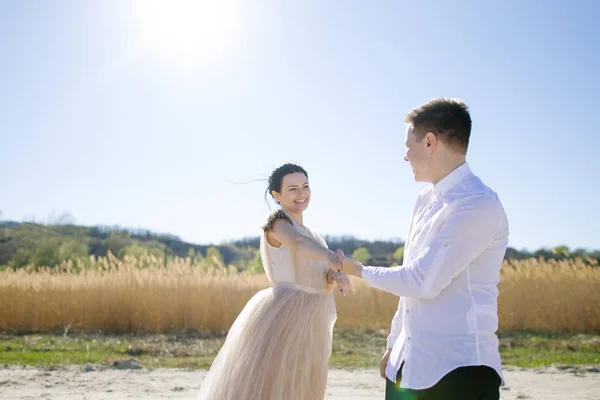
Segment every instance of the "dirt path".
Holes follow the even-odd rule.
[[[28,367],[23,368],[11,367],[0,367],[0,399],[26,399],[87,400],[114,399],[193,399],[206,372],[170,369],[141,370],[120,370],[106,369],[84,372],[84,368],[75,366],[63,367],[52,370]],[[600,400],[600,367],[581,367],[549,368],[526,370],[507,366],[504,373],[508,384],[500,390],[502,400],[524,399],[535,400]],[[383,381],[376,370],[330,370],[326,399],[362,400],[371,399],[383,399]]]

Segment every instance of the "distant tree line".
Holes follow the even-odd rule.
[[[240,271],[244,270],[260,272],[262,268],[259,249],[260,241],[259,237],[249,237],[217,245],[201,245],[184,242],[176,235],[157,233],[143,229],[129,229],[118,226],[100,226],[86,227],[73,224],[68,218],[48,224],[28,222],[0,221],[0,267],[17,269],[30,265],[37,267],[44,266],[54,266],[68,260],[90,263],[90,256],[106,256],[109,252],[120,258],[145,254],[161,258],[166,262],[175,257],[189,257],[196,262],[209,262],[217,259],[221,264],[233,266]],[[404,242],[399,239],[385,241],[381,240],[373,241],[362,240],[352,236],[325,236],[324,238],[331,249],[341,249],[346,253],[366,264],[388,266],[401,264],[404,256]],[[543,257],[547,259],[560,259],[576,257],[592,260],[600,260],[600,251],[589,251],[585,249],[570,249],[566,246],[557,246],[551,249],[540,249],[533,252],[508,248],[505,258],[522,259],[533,257]]]

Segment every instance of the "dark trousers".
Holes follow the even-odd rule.
[[[432,387],[422,390],[418,390],[404,389],[399,387],[401,380],[402,368],[399,370],[396,384],[386,378],[386,400],[500,400],[499,388],[502,380],[493,368],[486,366],[468,366],[466,367],[460,367],[450,372]]]

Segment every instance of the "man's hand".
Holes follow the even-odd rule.
[[[392,351],[392,349],[387,349],[383,356],[381,360],[380,367],[380,374],[383,379],[387,379],[385,371]]]
[[[341,249],[338,249],[337,253],[339,257],[343,264],[343,271],[348,275],[352,275],[362,279],[362,275],[363,265],[358,261],[350,257],[346,257]]]

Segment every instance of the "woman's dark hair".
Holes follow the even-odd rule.
[[[304,174],[308,179],[308,175],[304,168],[299,165],[292,163],[287,163],[279,167],[274,170],[268,180],[269,184],[265,194],[265,200],[268,193],[272,195],[272,191],[281,192],[282,183],[284,176],[290,174],[299,172]]]

